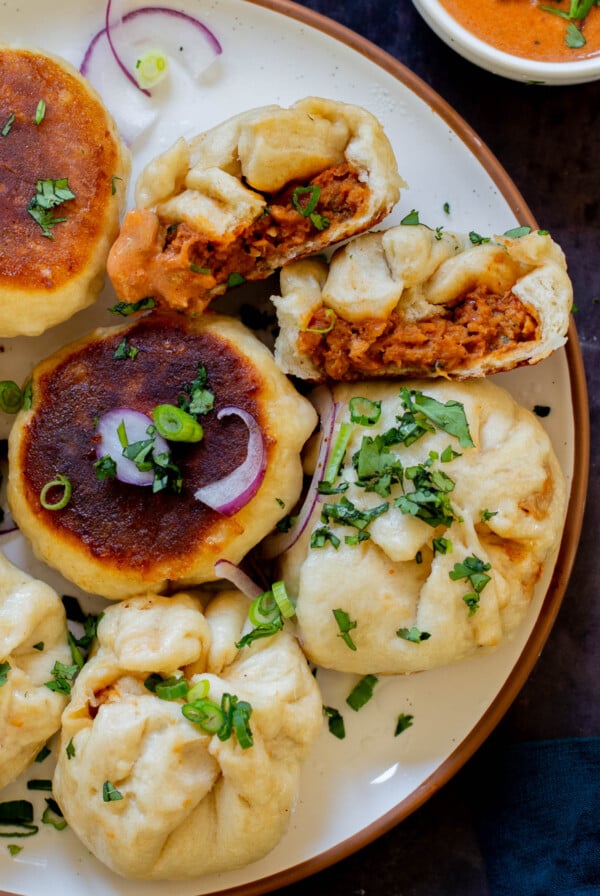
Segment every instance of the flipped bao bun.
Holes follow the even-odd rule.
[[[415,376],[478,377],[542,360],[565,343],[573,295],[562,250],[546,233],[534,232],[515,238],[499,235],[489,242],[473,246],[466,235],[435,231],[423,225],[399,225],[390,229],[356,237],[334,253],[329,263],[311,258],[287,265],[280,274],[280,295],[272,296],[281,328],[274,354],[283,371],[316,382],[329,378],[340,381],[403,375]]]
[[[2,251],[0,255],[0,337],[36,336],[94,302],[104,283],[107,255],[118,232],[120,214],[124,207],[130,168],[130,156],[98,94],[76,69],[63,59],[37,51],[0,45],[1,107],[15,115],[8,133],[0,139],[0,229],[2,233]],[[47,217],[67,219],[49,227],[47,236],[28,210],[39,182],[66,179],[74,197],[50,209]],[[36,110],[41,97],[46,104],[44,117],[36,125]]]
[[[310,96],[287,109],[271,105],[239,114],[190,141],[181,138],[143,170],[136,185],[136,209],[128,212],[108,260],[108,273],[120,298],[131,303],[151,294],[161,304],[183,310],[202,311],[213,298],[225,292],[232,281],[264,279],[284,263],[320,251],[334,243],[366,230],[383,219],[397,202],[402,182],[390,142],[376,118],[361,107]]]
[[[203,614],[201,601],[184,593],[168,599],[154,596],[139,597],[108,608],[98,627],[98,649],[77,677],[70,704],[63,716],[62,741],[52,790],[71,828],[95,856],[119,874],[140,879],[182,879],[233,869],[261,858],[276,845],[286,829],[297,794],[301,767],[323,724],[320,692],[295,638],[284,631],[238,650],[234,643],[240,639],[248,613],[248,599],[236,591],[226,591],[213,600]],[[182,673],[192,685],[202,680],[209,682],[209,698],[218,704],[226,692],[250,704],[251,746],[241,747],[235,732],[225,740],[205,732],[182,715],[183,699],[161,699],[143,685],[152,672],[166,677]],[[110,782],[123,799],[103,800],[104,782]],[[67,758],[66,745],[72,743],[72,758]]]
[[[349,420],[348,401],[355,395],[382,402],[381,417],[373,427],[354,424],[340,476],[333,484],[348,483],[347,490],[321,498],[304,533],[282,558],[280,572],[292,597],[296,598],[299,639],[310,661],[336,670],[366,674],[415,672],[457,661],[482,648],[495,647],[514,630],[526,614],[537,580],[559,544],[566,504],[565,481],[548,437],[536,416],[518,405],[506,391],[486,380],[457,383],[438,381],[374,382],[335,386],[334,399],[340,403],[336,427]],[[437,427],[409,445],[384,439],[403,470],[403,480],[377,492],[359,485],[352,459],[366,437],[374,438],[396,428],[405,411],[400,395],[400,387],[421,392],[441,403],[456,402],[463,406],[474,447],[463,447],[456,437]],[[436,489],[419,484],[410,468],[423,467],[436,475],[437,498],[448,498],[453,513],[434,527],[402,503],[418,487],[425,499]],[[348,501],[361,512],[388,505],[364,528],[369,537],[360,541],[358,527],[337,522],[326,507]],[[450,577],[456,566],[472,556],[491,568],[480,570],[490,578],[480,592],[475,592],[474,608],[463,598],[473,593],[477,580]],[[344,642],[333,612],[342,609],[356,625],[349,631],[356,650]],[[417,643],[398,635],[398,630],[415,628],[430,635]],[[339,542],[337,548],[330,537],[322,538],[322,546],[310,546],[313,533],[325,527]],[[444,454],[448,446],[460,455]],[[347,544],[346,536],[358,543]]]
[[[0,688],[0,788],[14,781],[33,760],[49,738],[59,729],[61,714],[67,702],[67,697],[46,687],[46,682],[52,681],[52,672],[55,662],[72,663],[67,637],[66,615],[61,600],[50,586],[31,577],[17,568],[0,551],[0,664],[8,663],[5,682]]]
[[[8,499],[16,522],[38,556],[84,590],[112,599],[217,579],[213,566],[219,558],[238,563],[294,505],[302,486],[301,448],[315,426],[317,417],[310,403],[297,392],[275,364],[269,350],[238,321],[214,314],[194,319],[175,314],[152,313],[131,325],[97,330],[42,361],[33,371],[31,408],[19,411],[10,435]],[[214,408],[200,418],[205,435],[199,443],[171,442],[171,459],[182,470],[182,493],[127,484],[116,479],[98,480],[95,468],[98,419],[110,410],[131,408],[151,417],[152,409],[163,403],[176,404],[184,386],[196,378],[199,365],[203,365],[215,400]],[[243,463],[248,452],[248,428],[237,414],[218,418],[219,410],[233,406],[253,417],[263,437],[266,471],[257,491],[235,512],[227,516],[194,497],[197,488],[222,480]],[[48,511],[40,504],[40,491],[60,473],[68,478],[73,492],[66,508]],[[122,341],[139,352],[134,359],[114,357]]]

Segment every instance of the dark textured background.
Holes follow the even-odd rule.
[[[484,781],[493,781],[496,758],[512,744],[543,739],[600,736],[598,681],[600,677],[600,620],[598,546],[600,493],[596,444],[600,435],[599,409],[600,365],[598,337],[600,330],[600,82],[566,87],[530,87],[487,73],[459,57],[431,32],[408,0],[305,0],[302,4],[341,23],[371,40],[409,67],[457,110],[491,149],[516,183],[540,226],[551,231],[566,253],[578,308],[575,317],[586,368],[591,414],[591,463],[589,491],[582,538],[571,580],[554,628],[528,682],[495,732],[462,771],[425,805],[377,841],[325,871],[280,891],[289,896],[322,893],[334,896],[485,896],[491,894],[474,818],[474,800]]]

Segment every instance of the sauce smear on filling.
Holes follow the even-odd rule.
[[[440,0],[441,4],[458,22],[475,36],[500,50],[519,57],[540,61],[570,62],[600,54],[600,7],[593,5],[583,23],[575,22],[586,40],[582,47],[569,47],[566,41],[566,33],[569,21],[562,16],[550,13],[540,7],[548,6],[568,15],[571,4],[568,0],[494,0]]]

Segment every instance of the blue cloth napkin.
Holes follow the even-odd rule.
[[[477,793],[474,809],[478,836],[487,871],[491,896],[600,896],[600,738],[571,738],[509,744],[488,752],[483,763],[476,763]]]

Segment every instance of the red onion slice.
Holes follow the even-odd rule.
[[[184,12],[166,7],[143,7],[122,13],[123,3],[113,0],[107,4],[105,15],[106,26],[95,34],[85,52],[80,71],[97,90],[116,121],[120,134],[128,145],[149,129],[158,117],[159,108],[152,98],[151,92],[140,87],[132,72],[135,62],[144,52],[158,45],[169,58],[175,60],[195,79],[222,53],[222,48],[216,36],[198,19]],[[132,55],[132,64],[129,68],[123,60]]]
[[[123,13],[124,0],[108,0],[105,15],[105,29],[110,47],[118,66],[131,83],[139,90],[149,96],[150,92],[139,86],[134,73],[136,60],[147,50],[157,47],[171,60],[178,60],[193,78],[197,78],[223,50],[217,36],[199,19],[179,9],[161,6],[145,6]]]
[[[320,417],[321,435],[321,441],[313,475],[304,500],[293,526],[286,532],[278,533],[269,537],[263,542],[262,555],[267,559],[273,559],[292,547],[304,531],[311,517],[318,498],[317,486],[322,477],[327,464],[332,442],[338,406],[333,400],[333,396],[329,387],[319,386],[311,396],[311,400]]]
[[[261,429],[254,417],[242,409],[234,406],[226,406],[218,412],[217,419],[233,415],[239,416],[248,428],[249,435],[246,458],[243,463],[225,477],[200,488],[195,492],[194,497],[213,509],[227,516],[232,516],[248,503],[258,490],[264,478],[266,467],[266,449]]]
[[[128,145],[150,129],[158,117],[159,109],[148,97],[143,95],[137,86],[133,86],[113,62],[107,37],[106,30],[102,29],[92,39],[87,49],[79,70],[90,82],[98,92],[114,119],[121,136]]]
[[[264,593],[264,589],[257,584],[244,572],[237,565],[226,559],[219,559],[214,565],[215,573],[221,578],[228,580],[239,590],[252,600]]]
[[[133,461],[123,456],[123,448],[119,438],[118,429],[123,422],[129,444],[150,438],[146,429],[154,426],[153,422],[150,417],[138,411],[128,408],[115,408],[107,412],[100,417],[96,432],[101,437],[96,447],[96,453],[98,460],[108,455],[113,459],[116,465],[116,478],[123,483],[141,486],[151,486],[154,479],[154,471],[140,471]],[[168,442],[155,432],[155,441],[152,453],[154,457],[169,450]]]

